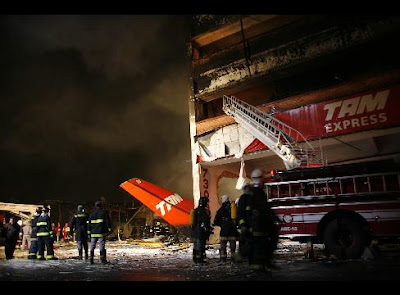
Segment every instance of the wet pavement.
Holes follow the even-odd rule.
[[[285,241],[280,243],[274,255],[274,267],[264,273],[255,273],[249,270],[247,262],[236,263],[229,261],[225,263],[219,263],[218,245],[210,245],[207,250],[207,265],[195,265],[192,260],[192,244],[188,243],[184,244],[166,246],[160,243],[155,243],[146,245],[119,241],[106,243],[109,264],[103,265],[99,262],[99,254],[96,248],[96,258],[94,266],[84,260],[78,260],[76,246],[71,244],[56,248],[55,252],[59,260],[53,261],[35,261],[26,259],[27,251],[15,250],[16,259],[6,260],[0,257],[0,281],[166,281],[280,281],[398,281],[400,277],[400,245],[380,246],[379,255],[374,257],[370,256],[363,259],[343,260],[325,256],[322,245],[315,245],[315,259],[306,259],[304,255],[306,245]],[[5,249],[0,248],[3,254]]]

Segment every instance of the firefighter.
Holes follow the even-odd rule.
[[[210,217],[211,219],[210,211],[207,207],[208,203],[208,198],[203,196],[199,200],[199,204],[197,208],[191,210],[191,220],[192,238],[194,239],[193,254],[193,260],[196,264],[201,263],[205,263],[205,257],[206,259],[205,250],[206,242],[212,232],[212,228],[210,224]]]
[[[99,242],[100,254],[100,260],[102,264],[108,263],[106,257],[106,250],[105,245],[106,241],[106,237],[111,231],[111,221],[108,212],[105,210],[103,210],[101,201],[95,201],[95,210],[91,213],[89,217],[88,230],[91,236],[90,257],[90,264],[94,264],[94,253],[96,246],[97,242]]]
[[[251,238],[250,233],[247,229],[247,224],[250,219],[250,206],[246,205],[251,201],[249,199],[252,195],[252,190],[250,184],[246,182],[242,188],[242,194],[237,200],[237,215],[238,223],[237,230],[239,234],[239,245],[238,260],[246,259],[249,254],[251,243]]]
[[[42,208],[40,216],[38,216],[36,224],[37,229],[38,249],[38,254],[37,258],[40,260],[46,260],[46,258],[50,260],[59,260],[54,256],[53,241],[54,243],[53,236],[54,234],[51,225],[51,219],[49,213],[49,208],[47,207]],[[44,256],[45,246],[46,247],[47,257]]]
[[[72,237],[75,232],[75,238],[77,242],[78,253],[79,255],[79,260],[83,260],[83,249],[85,252],[85,260],[88,260],[88,225],[89,219],[88,215],[85,211],[84,207],[82,205],[78,205],[77,210],[77,214],[74,215],[70,221],[71,227],[70,227]]]
[[[258,271],[265,271],[270,262],[272,255],[271,249],[273,248],[269,242],[269,234],[271,230],[272,215],[272,211],[267,201],[266,195],[264,191],[264,172],[260,169],[256,169],[252,171],[251,176],[253,183],[250,192],[242,196],[239,203],[239,220],[241,235],[245,236],[249,251],[248,250],[249,266],[251,270]]]
[[[236,246],[236,242],[238,234],[236,227],[236,208],[235,203],[230,203],[228,195],[224,195],[220,198],[222,203],[216,214],[213,224],[213,226],[220,226],[220,251],[219,249],[220,258],[219,262],[226,262],[227,258],[227,244],[229,241],[229,245],[231,253],[231,258],[234,262],[235,258]]]
[[[31,244],[29,250],[28,259],[37,259],[38,246],[37,231],[37,220],[41,213],[42,209],[42,207],[37,207],[34,214],[33,215],[31,222],[32,229],[31,234]]]
[[[164,228],[161,224],[160,221],[157,221],[155,227],[154,225],[152,229],[155,235],[155,236],[159,236],[164,235]]]

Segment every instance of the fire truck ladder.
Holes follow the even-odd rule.
[[[305,138],[301,133],[269,114],[261,111],[253,106],[232,96],[227,96],[223,95],[223,111],[234,118],[236,122],[248,131],[279,156],[283,161],[287,170],[300,167],[323,166],[323,158],[317,159],[317,151]]]

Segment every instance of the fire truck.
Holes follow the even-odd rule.
[[[323,243],[327,252],[343,258],[359,258],[373,239],[384,241],[400,238],[400,166],[393,160],[386,160],[353,164],[324,166],[315,168],[302,168],[283,171],[271,171],[266,179],[265,188],[268,200],[278,221],[278,231],[280,237],[298,240],[302,242],[310,240],[314,243]]]

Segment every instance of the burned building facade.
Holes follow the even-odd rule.
[[[242,192],[236,186],[241,169],[248,177],[253,169],[258,168],[268,171],[274,169],[290,169],[284,158],[277,155],[283,150],[272,150],[278,145],[269,145],[265,131],[258,133],[257,121],[251,126],[249,118],[235,116],[236,111],[246,110],[248,117],[265,114],[267,122],[276,119],[285,131],[292,132],[295,145],[309,147],[317,157],[305,165],[320,163],[330,165],[390,158],[397,159],[400,154],[400,115],[396,114],[400,106],[400,59],[398,55],[400,44],[397,37],[400,32],[400,18],[395,16],[271,15],[199,15],[192,18],[191,38],[188,48],[190,63],[189,111],[194,201],[196,207],[200,196],[208,197],[213,218],[220,204],[220,196],[227,193],[233,202]]]

